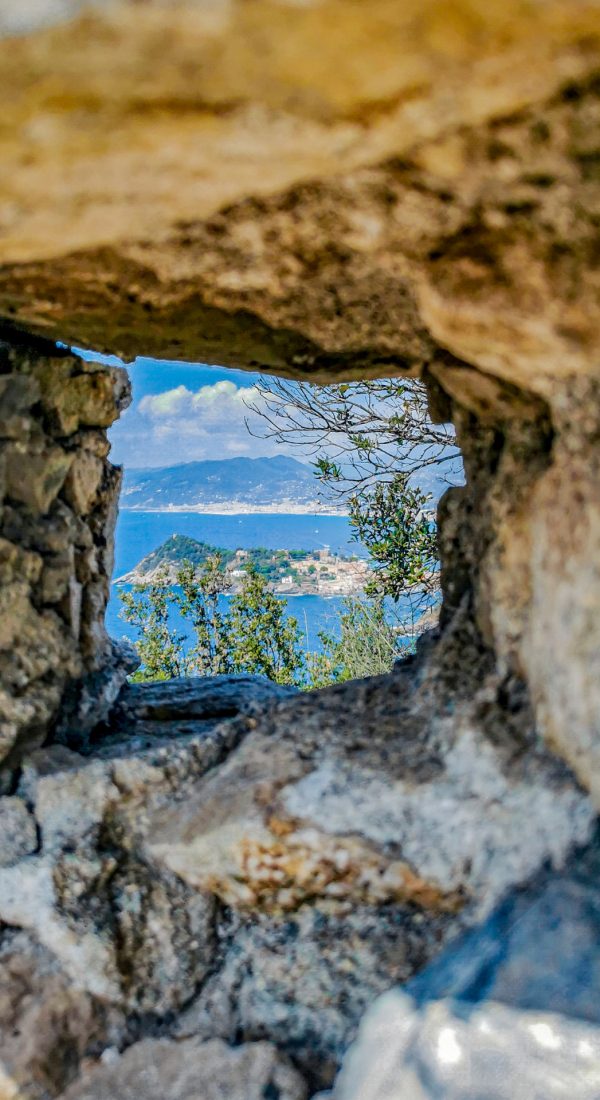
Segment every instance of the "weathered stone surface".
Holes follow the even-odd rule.
[[[124,1023],[119,1014],[89,994],[76,990],[65,975],[56,957],[24,932],[3,929],[0,936],[0,1095],[8,1100],[47,1100],[66,1088],[76,1075],[80,1059],[98,1055],[103,1049],[120,1040]]]
[[[86,451],[80,451],[75,457],[67,476],[64,487],[64,494],[68,502],[77,514],[86,516],[90,512],[100,487],[104,471],[104,465],[102,459]]]
[[[87,672],[108,680],[115,667],[103,622],[112,568],[112,542],[121,472],[107,461],[108,443],[104,429],[129,401],[129,387],[124,371],[87,363],[42,341],[32,341],[21,334],[12,345],[0,339],[0,432],[8,437],[1,457],[0,566],[0,767],[5,769],[0,788],[10,787],[10,774],[25,753],[44,743],[66,685]],[[105,716],[124,679],[122,675],[103,707],[98,699],[98,721]]]
[[[156,1033],[185,1040],[273,1040],[300,1064],[311,1089],[328,1086],[366,1006],[391,984],[411,980],[455,937],[491,914],[506,893],[553,865],[553,883],[518,920],[501,924],[502,966],[490,931],[457,943],[455,961],[496,999],[515,997],[513,1008],[485,1009],[498,1052],[509,1035],[526,1068],[512,1092],[534,1090],[535,1037],[512,1011],[545,1008],[591,1014],[596,997],[596,900],[580,881],[560,885],[573,848],[590,839],[595,812],[572,772],[600,805],[598,401],[599,9],[597,3],[361,0],[96,5],[69,22],[80,5],[30,0],[2,8],[2,32],[36,31],[1,44],[0,313],[12,323],[0,340],[1,527],[0,752],[5,766],[0,791],[23,797],[39,828],[42,848],[0,871],[0,920],[27,930],[52,958],[67,989],[128,1016],[119,1048]],[[444,598],[437,638],[424,638],[418,658],[381,680],[262,703],[220,692],[199,706],[175,688],[159,689],[147,706],[136,693],[96,732],[92,716],[114,690],[103,614],[109,590],[120,472],[108,464],[103,431],[128,400],[124,373],[84,362],[22,329],[83,346],[265,369],[316,380],[404,373],[426,378],[433,415],[456,423],[468,484],[441,501],[439,526]],[[408,1096],[469,1093],[434,1052],[450,1026],[474,1052],[482,1035],[438,991],[435,1007],[417,1009]],[[70,746],[41,749],[69,680],[89,676],[59,734]],[[575,995],[562,967],[579,952],[590,983]],[[73,1072],[80,1072],[87,1037],[71,1044]],[[61,480],[50,459],[61,454],[70,465]],[[567,1051],[571,1024],[556,1023]]]
[[[112,4],[0,46],[5,122],[2,139],[3,186],[0,309],[8,320],[68,343],[280,371],[315,379],[405,372],[428,377],[458,425],[470,470],[461,514],[471,561],[465,575],[476,596],[479,626],[503,669],[527,679],[546,740],[560,749],[598,800],[598,617],[593,599],[598,587],[597,414],[598,313],[597,276],[599,8],[592,3],[507,3],[320,0],[307,5],[270,0],[226,4]],[[119,406],[119,380],[46,346],[46,364],[30,365],[46,404],[45,431],[74,432],[77,425],[106,425]],[[107,585],[83,580],[80,648],[87,667],[101,667],[110,650],[100,623]],[[29,5],[21,26],[42,26],[51,9]],[[30,412],[23,408],[11,447],[20,447]],[[62,613],[73,631],[75,588]],[[109,535],[101,571],[108,577]],[[87,491],[76,506],[89,507]]]
[[[76,750],[87,746],[91,732],[99,725],[106,720],[130,674],[139,668],[141,662],[132,644],[123,639],[119,641],[111,640],[111,657],[104,667],[69,685],[62,700],[61,709],[55,728],[54,739],[67,745]]]
[[[331,1100],[395,1097],[464,1096],[561,1097],[567,1081],[575,1096],[595,1096],[600,1078],[600,938],[599,844],[597,834],[593,843],[571,861],[567,872],[560,874],[544,871],[526,888],[509,895],[483,926],[471,930],[455,941],[401,991],[388,994],[372,1007],[362,1026],[358,1041],[347,1055]]]
[[[594,810],[566,768],[538,744],[523,686],[499,684],[465,607],[437,645],[425,637],[419,644],[422,655],[399,666],[392,675],[310,694],[285,692],[258,678],[236,677],[127,687],[109,722],[88,744],[85,758],[60,745],[37,751],[24,761],[18,792],[35,814],[41,845],[39,853],[0,872],[0,920],[28,930],[55,956],[73,988],[103,999],[130,1017],[166,1020],[173,1038],[272,1040],[296,1062],[312,1088],[328,1086],[367,1006],[393,984],[409,981],[439,953],[445,942],[487,914],[510,887],[530,881],[548,861],[561,869],[575,845],[585,844],[594,828]]]
[[[557,1014],[520,1011],[489,1001],[467,1011],[462,1005],[450,1001],[430,1002],[420,1013],[408,995],[394,992],[386,994],[366,1015],[359,1040],[348,1055],[333,1092],[327,1095],[333,1100],[479,1100],[483,1095],[488,1100],[558,1100],[568,1094],[574,1100],[595,1100],[600,1086],[600,1029]]]
[[[0,867],[5,867],[15,863],[34,852],[37,846],[37,834],[35,821],[23,802],[19,798],[7,797],[0,797]]]
[[[288,1063],[280,1057],[274,1047],[267,1043],[245,1044],[231,1049],[218,1039],[203,1043],[193,1040],[180,1043],[147,1040],[133,1046],[122,1055],[104,1056],[106,1064],[69,1088],[60,1100],[261,1100],[268,1096],[276,1096],[284,1100],[305,1100],[307,1093],[303,1081]]]
[[[113,718],[114,727],[138,721],[179,721],[189,719],[224,718],[249,711],[254,703],[270,703],[297,694],[297,689],[289,686],[276,684],[262,676],[246,674],[182,678],[149,684],[127,685],[120,694]]]
[[[472,1003],[488,999],[524,1009],[548,1010],[600,1024],[600,897],[598,873],[599,846],[597,838],[582,857],[572,859],[567,872],[558,875],[545,872],[525,890],[510,895],[483,926],[469,932],[440,956],[423,972],[409,983],[406,989],[419,1005],[431,1000],[450,998]]]
[[[74,458],[58,446],[32,446],[16,443],[6,447],[6,489],[8,497],[16,501],[24,503],[33,511],[45,515],[61,489]]]

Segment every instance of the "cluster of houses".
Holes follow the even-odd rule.
[[[309,553],[299,560],[295,557],[290,557],[278,567],[279,576],[270,579],[270,587],[276,594],[291,595],[313,594],[323,596],[349,596],[361,593],[371,574],[371,566],[365,561],[354,557],[350,558],[332,554],[328,546],[323,549]],[[248,560],[248,551],[238,550],[231,571],[233,577],[242,579],[244,573],[244,566]]]

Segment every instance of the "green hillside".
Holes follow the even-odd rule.
[[[236,561],[236,552],[180,535],[174,535],[139,562],[134,571],[143,574],[148,573],[161,566],[179,566],[186,560],[197,566],[204,564],[209,557],[220,554],[224,568]],[[239,568],[252,564],[257,571],[271,582],[275,582],[286,574],[294,574],[294,563],[308,559],[318,560],[318,554],[310,551],[299,551],[273,550],[262,547],[246,549],[244,559],[239,561]]]

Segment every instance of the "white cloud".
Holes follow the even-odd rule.
[[[253,386],[238,386],[230,380],[221,380],[213,384],[203,386],[195,392],[183,385],[155,394],[147,394],[125,414],[112,430],[113,460],[131,466],[164,466],[197,460],[239,456],[253,457],[296,452],[259,437],[265,433],[266,425],[259,416],[246,407],[250,403],[261,406],[259,391]],[[254,434],[247,431],[246,420]]]

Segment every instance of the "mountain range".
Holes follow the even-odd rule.
[[[212,513],[279,512],[302,514],[320,512],[347,514],[345,509],[319,499],[320,485],[310,467],[287,455],[270,458],[236,458],[192,462],[170,467],[139,469],[126,467],[120,505],[121,509],[147,511],[192,511]]]

